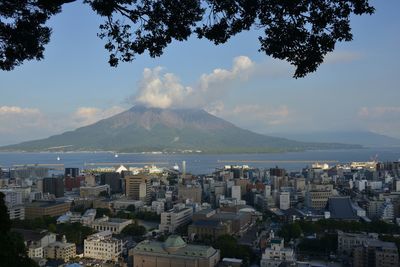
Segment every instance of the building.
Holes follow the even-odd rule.
[[[202,189],[200,185],[194,184],[191,184],[187,185],[179,185],[178,192],[178,197],[179,201],[184,202],[187,200],[190,200],[191,202],[200,203],[202,202]]]
[[[186,224],[190,222],[193,214],[193,210],[194,209],[185,207],[185,205],[181,204],[179,204],[174,206],[174,208],[168,211],[164,212],[161,213],[161,221],[159,225],[159,229],[161,232],[165,232],[174,233],[176,229],[177,228]]]
[[[25,209],[23,205],[22,206],[23,200],[23,196],[22,192],[16,191],[12,189],[0,189],[0,192],[4,194],[5,196],[4,200],[7,207],[7,211],[11,220],[19,219],[20,220],[24,220],[25,218]]]
[[[208,220],[198,220],[194,222],[188,227],[188,234],[191,239],[198,239],[211,238],[212,240],[216,240],[219,236],[224,235],[230,235],[232,232],[231,227],[231,223],[229,222],[223,222]]]
[[[231,189],[231,197],[236,199],[237,200],[241,200],[241,187],[238,185],[233,185]]]
[[[28,219],[33,219],[38,217],[47,216],[56,217],[54,216],[59,216],[65,213],[70,210],[70,203],[66,202],[48,201],[37,201],[26,205],[25,208],[25,217]]]
[[[290,208],[290,192],[281,192],[279,196],[279,208],[282,210],[286,210]]]
[[[41,231],[28,230],[24,229],[12,229],[12,231],[19,233],[23,238],[24,239],[24,243],[27,248],[28,252],[28,256],[31,258],[42,258],[44,257],[43,253],[43,249],[49,245],[50,244],[56,242],[56,235],[45,230]]]
[[[305,203],[308,208],[316,210],[321,210],[325,209],[326,206],[329,198],[333,195],[333,186],[331,185],[308,185],[309,188],[307,188],[305,199]]]
[[[85,181],[85,177],[83,176],[66,176],[64,180],[65,188],[66,191],[71,191],[74,189],[78,189],[82,186],[83,186]]]
[[[91,197],[96,197],[100,195],[100,193],[105,192],[106,194],[110,194],[110,186],[108,185],[101,185],[97,186],[90,186],[80,187],[80,197],[84,198]]]
[[[399,266],[399,256],[397,248],[394,242],[385,242],[378,240],[371,240],[373,239],[367,241],[362,245],[354,247],[353,252],[353,267],[395,267]]]
[[[141,242],[128,253],[133,257],[133,267],[163,267],[178,266],[209,267],[213,267],[217,265],[220,259],[220,251],[209,246],[186,244],[180,236],[170,235],[165,242],[150,241],[146,240]]]
[[[115,193],[120,193],[122,192],[122,188],[121,177],[120,173],[116,172],[105,172],[107,173],[102,173],[100,176],[100,184],[102,185],[106,185],[107,183],[110,187],[110,190],[112,194]]]
[[[296,262],[294,251],[293,249],[284,247],[284,238],[275,238],[273,232],[271,234],[269,247],[266,248],[262,256],[260,263],[260,267],[270,267],[287,266]],[[287,265],[281,265],[283,264],[289,264]]]
[[[76,245],[73,243],[67,243],[65,236],[63,236],[63,238],[61,242],[58,241],[51,243],[46,247],[44,247],[43,252],[44,258],[51,259],[61,259],[67,262],[70,259],[75,257],[76,255]]]
[[[349,197],[334,196],[329,198],[327,206],[327,210],[329,211],[329,217],[333,219],[340,220],[355,221],[359,220],[356,210],[354,209],[351,201]]]
[[[136,175],[126,175],[125,178],[126,196],[129,198],[136,200],[140,200],[147,204],[149,204],[151,199],[151,179],[148,175],[143,173],[140,173]]]
[[[114,234],[118,234],[128,225],[133,223],[133,221],[129,219],[114,218],[110,218],[106,216],[104,216],[104,217],[96,219],[90,224],[91,228],[92,228],[98,231],[110,231]]]
[[[53,195],[57,198],[65,196],[64,195],[64,181],[63,177],[46,177],[48,178],[43,178],[43,193],[48,193]]]
[[[104,231],[91,235],[84,240],[84,257],[101,260],[108,261],[112,261],[116,262],[120,256],[122,252],[122,240],[117,239],[112,237],[111,231]]]
[[[65,177],[78,177],[80,172],[79,173],[79,168],[65,168]]]
[[[338,231],[338,254],[344,254],[349,255],[352,253],[352,249],[357,246],[361,246],[367,243],[367,241],[376,240],[378,240],[378,234],[374,233],[368,233],[370,234],[363,233],[359,234],[353,233],[345,233],[341,231]]]

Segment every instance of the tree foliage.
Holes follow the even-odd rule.
[[[148,52],[151,57],[157,57],[163,54],[164,49],[173,41],[184,41],[193,35],[199,38],[205,38],[217,45],[227,42],[231,37],[241,32],[255,29],[259,31],[260,51],[275,58],[286,60],[296,67],[294,77],[298,78],[316,70],[328,52],[333,51],[337,42],[352,40],[350,21],[351,15],[373,14],[374,9],[367,0],[322,0],[316,1],[306,0],[145,0],[84,0],[97,14],[104,18],[104,22],[100,27],[99,37],[106,40],[105,48],[110,52],[109,62],[111,66],[117,66],[120,61],[131,62],[136,55]],[[43,58],[44,47],[50,40],[51,29],[45,24],[50,17],[60,12],[62,5],[77,0],[2,0],[0,4],[0,69],[11,70],[26,60],[39,60]]]
[[[130,224],[125,227],[121,232],[121,234],[127,236],[131,236],[135,237],[142,236],[146,233],[146,229],[144,226],[138,225],[135,221],[135,223]]]
[[[4,199],[4,194],[0,192],[0,260],[0,266],[15,267],[23,266],[30,267],[36,267],[37,265],[33,260],[28,257],[25,245],[23,240],[20,235],[14,232],[11,232],[11,222],[8,215],[7,210]]]

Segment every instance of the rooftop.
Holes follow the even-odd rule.
[[[172,235],[164,242],[152,241],[146,240],[139,243],[133,250],[135,254],[155,254],[173,257],[180,256],[190,257],[195,258],[204,257],[208,258],[216,253],[218,251],[210,246],[200,245],[186,244],[180,236]]]

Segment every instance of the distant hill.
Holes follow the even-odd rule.
[[[18,144],[1,147],[0,150],[16,151],[101,151],[136,152],[158,151],[171,152],[181,152],[187,150],[197,150],[208,153],[236,153],[298,151],[309,149],[356,148],[361,146],[345,144],[306,142],[299,142],[277,137],[266,136],[242,129],[224,120],[214,116],[203,110],[195,109],[168,109],[148,108],[140,106],[136,106],[128,110],[90,125],[44,139],[25,142]]]
[[[278,134],[280,136],[297,140],[305,142],[334,142],[346,144],[358,144],[363,146],[372,147],[389,147],[400,146],[400,139],[395,138],[380,134],[368,131],[342,131],[340,132],[328,132],[306,133],[302,133]]]

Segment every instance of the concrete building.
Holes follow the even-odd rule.
[[[273,232],[270,241],[269,247],[267,247],[262,255],[262,257],[260,263],[260,267],[275,267],[282,266],[281,264],[292,264],[296,262],[294,251],[293,249],[284,247],[284,239],[282,238],[278,238],[274,237]],[[287,266],[288,265],[283,265],[283,266]]]
[[[150,204],[151,196],[151,177],[148,175],[144,173],[140,173],[136,175],[126,175],[125,178],[125,188],[126,196],[134,200],[138,200],[142,201],[147,204]]]
[[[106,216],[104,216],[104,217],[96,219],[90,224],[91,228],[92,228],[98,231],[110,231],[114,234],[118,234],[128,225],[133,223],[133,221],[129,219],[114,218],[110,218]]]
[[[67,243],[65,236],[63,236],[63,240],[60,242],[57,241],[49,244],[48,246],[44,248],[43,252],[44,258],[51,259],[61,259],[67,262],[70,259],[75,257],[76,255],[76,245],[73,243]]]
[[[128,253],[133,257],[133,267],[168,267],[175,266],[183,267],[187,266],[198,267],[213,267],[217,265],[220,259],[220,252],[210,246],[196,245],[187,244],[178,236],[172,235],[164,242],[150,241],[146,240],[141,242]]]
[[[219,236],[224,235],[230,235],[232,232],[231,227],[231,223],[229,222],[221,222],[209,220],[200,220],[193,222],[188,228],[188,234],[190,238],[195,239],[200,239],[207,238],[211,237],[212,240],[216,240]]]
[[[100,184],[103,185],[109,184],[110,188],[111,193],[120,193],[122,192],[122,188],[121,177],[120,173],[116,172],[109,172],[105,173],[102,173],[100,176]]]
[[[25,218],[25,209],[23,205],[22,206],[23,200],[23,195],[21,192],[13,190],[14,189],[0,189],[0,192],[4,194],[5,196],[5,203],[7,207],[7,211],[11,220],[19,219],[20,220],[24,220]]]
[[[362,245],[354,247],[353,252],[353,267],[395,267],[399,266],[399,256],[397,248],[394,242],[385,242],[378,240],[368,240]]]
[[[328,200],[333,194],[333,186],[331,185],[308,185],[308,186],[305,197],[305,203],[308,208],[317,210],[321,210],[325,208],[327,204]]]
[[[290,208],[290,192],[281,192],[279,196],[279,208],[282,210],[286,210]]]
[[[367,234],[365,233],[358,234],[354,233],[345,233],[341,231],[338,231],[338,254],[344,254],[349,255],[351,254],[354,247],[358,246],[362,246],[368,242],[366,241],[377,240],[378,240],[378,234],[374,233]]]
[[[241,187],[238,185],[233,185],[231,189],[231,197],[236,199],[237,200],[241,200]]]
[[[202,202],[202,189],[200,185],[196,184],[191,184],[187,185],[179,185],[178,192],[178,197],[179,201],[184,202],[187,200],[190,200],[191,202],[200,203]]]
[[[48,193],[53,195],[57,198],[65,196],[64,195],[64,178],[62,177],[45,177],[47,178],[43,178],[43,193]]]
[[[70,210],[70,203],[66,202],[46,201],[36,201],[38,202],[33,202],[25,206],[25,217],[28,219],[33,219],[39,217],[45,216],[47,215],[53,217],[62,215],[68,211]]]
[[[105,192],[108,194],[110,194],[110,187],[107,183],[106,185],[92,186],[90,186],[80,187],[80,197],[85,198],[91,197],[95,197],[99,196],[101,192]]]
[[[31,258],[42,258],[44,257],[43,253],[43,249],[49,245],[50,244],[56,242],[56,235],[47,231],[43,230],[44,231],[39,231],[20,229],[12,229],[12,231],[19,233],[23,238],[24,239],[24,243],[27,248],[28,252],[28,256]]]
[[[104,231],[92,235],[88,237],[84,240],[84,257],[101,260],[108,261],[112,261],[116,262],[120,256],[122,251],[122,241],[118,239],[112,237],[111,231]]]
[[[193,210],[194,209],[185,207],[186,206],[182,204],[178,204],[174,206],[174,208],[168,211],[164,212],[161,213],[161,221],[159,225],[159,229],[161,232],[165,232],[174,233],[176,229],[177,228],[190,222],[191,218],[193,214]]]

